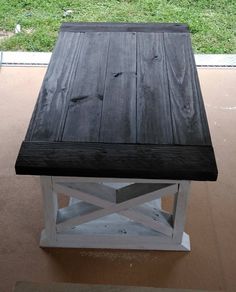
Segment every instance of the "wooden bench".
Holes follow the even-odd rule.
[[[186,25],[176,24],[79,23],[64,23],[61,27],[59,35],[32,117],[25,139],[22,144],[16,163],[16,173],[24,175],[40,175],[42,183],[45,215],[45,229],[42,233],[40,246],[65,247],[86,247],[179,250],[190,250],[189,237],[184,231],[184,225],[190,181],[213,181],[217,179],[217,168],[192,50],[189,31]],[[164,211],[160,199],[166,195],[172,195],[174,200],[172,213]],[[62,193],[71,197],[69,206],[63,208],[58,208],[58,195]]]

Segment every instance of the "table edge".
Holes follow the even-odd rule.
[[[190,146],[176,145],[122,144],[67,142],[28,142],[24,141],[21,146],[16,162],[15,167],[16,174],[27,175],[73,176],[84,177],[100,177],[157,179],[189,180],[206,181],[213,181],[217,180],[218,172],[213,147],[210,145],[199,146],[189,145]]]
[[[88,31],[97,32],[160,32],[187,33],[189,32],[189,28],[187,24],[177,23],[137,23],[115,22],[66,22],[61,24],[60,31],[63,32],[90,32]]]

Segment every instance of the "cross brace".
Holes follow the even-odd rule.
[[[184,231],[185,216],[187,204],[188,193],[190,182],[188,181],[147,180],[135,179],[131,182],[126,179],[116,179],[94,178],[93,181],[89,178],[55,177],[46,176],[41,178],[44,206],[45,228],[42,232],[40,244],[43,247],[117,248],[136,249],[173,250],[190,250],[190,244],[189,237]],[[171,195],[174,197],[173,212],[167,212],[163,210],[161,200],[165,195]],[[68,206],[59,209],[58,198],[59,194],[63,194],[70,197]]]

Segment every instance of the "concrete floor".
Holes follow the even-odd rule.
[[[186,230],[191,236],[192,251],[189,253],[177,252],[101,250],[71,249],[41,249],[38,245],[40,232],[43,227],[41,194],[38,177],[14,176],[14,164],[21,142],[24,137],[43,77],[45,73],[46,68],[2,67],[0,71],[0,224],[0,292],[10,292],[16,281],[29,281],[48,282],[52,281],[126,285],[217,290],[236,291],[236,176],[236,69],[199,69],[200,79],[219,170],[219,176],[218,181],[213,183],[199,182],[194,182],[192,186],[187,219]]]

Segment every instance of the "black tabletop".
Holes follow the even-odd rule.
[[[58,39],[50,61],[25,139],[22,144],[16,163],[16,174],[133,178],[209,180],[217,180],[217,168],[192,50],[189,31],[186,25],[172,24],[82,23],[64,23],[61,27]]]

